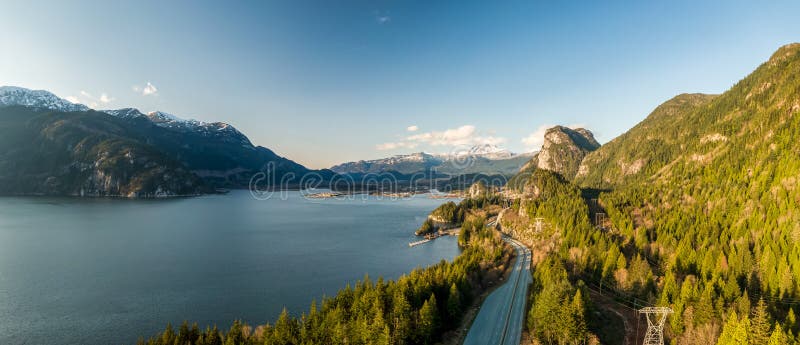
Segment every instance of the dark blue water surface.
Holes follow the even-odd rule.
[[[227,328],[235,318],[255,325],[274,320],[285,306],[295,315],[305,312],[312,299],[335,294],[338,289],[365,276],[395,278],[419,266],[426,266],[444,259],[450,260],[459,253],[454,238],[444,238],[410,249],[407,244],[414,239],[412,234],[430,211],[443,202],[423,195],[401,200],[360,196],[343,200],[305,198],[298,192],[273,195],[269,200],[256,200],[246,191],[234,191],[229,194],[170,200],[132,200],[53,198],[0,198],[0,344],[132,344],[141,335],[150,335],[163,329],[167,322],[178,324],[183,320]]]

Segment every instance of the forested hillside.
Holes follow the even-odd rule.
[[[574,185],[560,177],[538,171],[514,178],[522,198],[502,215],[506,231],[514,233],[543,254],[537,262],[545,267],[566,267],[570,283],[580,286],[602,284],[619,302],[635,306],[658,305],[673,308],[666,335],[673,344],[793,344],[799,330],[795,309],[800,302],[800,191],[797,187],[800,165],[800,44],[785,45],[750,75],[719,96],[694,94],[678,96],[659,107],[639,125],[585,157]],[[548,334],[541,325],[550,325],[540,303],[535,303],[529,318],[530,331],[543,343],[564,344],[566,339]],[[562,284],[560,305],[576,298],[573,286]],[[548,284],[542,284],[543,288],[534,289],[533,301],[539,301]],[[577,342],[586,340],[586,333],[578,332],[568,338]],[[573,334],[574,327],[566,323],[559,334]],[[561,281],[559,274],[548,274],[550,281]]]

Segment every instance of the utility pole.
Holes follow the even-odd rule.
[[[639,310],[639,314],[645,314],[647,319],[648,327],[644,339],[643,345],[664,345],[663,334],[663,329],[667,318],[669,314],[673,313],[673,309],[666,307],[647,307]]]

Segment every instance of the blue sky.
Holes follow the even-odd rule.
[[[350,1],[216,2],[192,1],[4,1],[0,15],[0,84],[47,90],[100,109],[134,106],[144,111],[161,110],[183,117],[232,123],[257,143],[315,169],[342,162],[418,151],[446,152],[476,143],[494,143],[518,152],[536,149],[543,125],[581,125],[593,131],[601,142],[608,141],[642,120],[655,106],[681,92],[721,93],[754,69],[783,44],[800,41],[800,2],[641,2],[600,2],[468,1]]]

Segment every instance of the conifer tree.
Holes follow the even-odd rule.
[[[787,345],[788,343],[786,336],[781,328],[780,324],[776,324],[770,337],[768,343],[768,345]]]
[[[450,287],[447,303],[447,315],[450,323],[453,324],[460,318],[461,314],[461,305],[462,303],[460,293],[454,282]]]
[[[771,321],[765,304],[763,298],[761,298],[753,309],[751,327],[751,344],[756,345],[766,345],[770,337]]]

